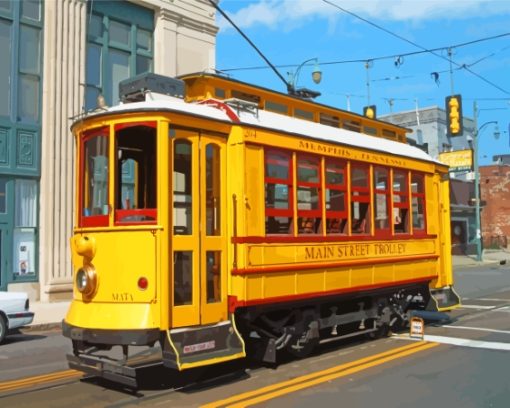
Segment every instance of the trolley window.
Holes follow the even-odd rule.
[[[425,203],[424,175],[420,174],[415,174],[413,173],[411,177],[412,210],[413,228],[413,233],[424,233],[426,228]]]
[[[214,144],[208,144],[206,147],[206,219],[206,234],[209,236],[219,236],[221,233],[220,228],[221,222],[221,201],[220,203],[221,195],[221,179],[220,147]]]
[[[321,184],[321,172],[320,159],[316,157],[301,155],[297,155],[297,196],[298,234],[315,234],[320,232],[322,205],[320,198],[321,194],[320,188]]]
[[[346,167],[345,162],[332,159],[326,159],[325,170],[325,180],[326,230],[327,234],[342,234],[346,232],[345,227],[347,223],[347,192]]]
[[[266,234],[292,234],[292,219],[293,215],[292,196],[292,155],[288,152],[273,150],[269,150],[265,152],[265,194],[266,220]]]
[[[395,233],[409,233],[409,222],[408,218],[409,202],[408,173],[404,171],[394,170],[393,173],[393,220]]]
[[[80,225],[86,227],[91,227],[108,226],[109,220],[108,189],[109,167],[108,150],[109,152],[109,127],[103,127],[105,128],[95,129],[84,134],[80,146],[81,153],[80,172]]]
[[[375,233],[380,235],[385,233],[390,234],[390,223],[389,218],[390,201],[389,172],[387,168],[377,167],[374,170],[374,199],[375,229]]]
[[[138,123],[116,124],[115,129],[116,153],[115,210],[115,224],[153,224],[157,222],[156,187],[156,171],[157,167],[156,158],[156,121],[142,124]]]
[[[193,223],[192,190],[193,176],[197,177],[192,171],[192,145],[189,141],[183,140],[175,140],[174,145],[174,154],[173,161],[174,165],[173,172],[173,202],[174,207],[173,211],[174,235],[191,235],[193,231]]]
[[[370,209],[370,196],[369,173],[369,167],[358,164],[351,164],[351,171],[351,232],[354,234],[368,234],[370,231],[370,222],[371,218]]]

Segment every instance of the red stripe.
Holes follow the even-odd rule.
[[[437,235],[418,234],[418,230],[414,235],[406,234],[399,234],[391,237],[383,236],[363,236],[355,235],[351,236],[343,235],[334,235],[334,234],[326,236],[309,234],[304,236],[277,235],[267,236],[256,236],[232,237],[231,242],[237,244],[250,244],[273,243],[306,243],[310,242],[317,243],[325,243],[349,241],[379,241],[383,238],[385,241],[398,240],[429,239],[436,239]]]
[[[382,289],[395,286],[395,287],[418,283],[427,283],[432,280],[437,278],[437,276],[429,276],[420,278],[404,280],[379,284],[359,286],[350,288],[346,288],[329,291],[308,293],[299,295],[283,296],[267,298],[264,299],[240,300],[233,296],[229,296],[229,311],[234,312],[236,308],[268,304],[289,302],[313,298],[327,297],[328,296],[345,294],[370,290]]]
[[[314,265],[306,264],[294,264],[290,266],[262,267],[256,268],[232,269],[231,274],[240,276],[245,275],[284,272],[289,272],[301,270],[310,270],[334,268],[357,266],[385,264],[427,260],[437,260],[440,256],[433,254],[429,255],[425,255],[395,258],[371,259],[366,259],[344,262],[329,263],[313,264]]]
[[[116,123],[114,127],[115,131],[119,131],[128,128],[138,126],[142,126],[154,128],[154,129],[157,128],[157,122],[155,121],[136,121],[138,122],[134,122]]]

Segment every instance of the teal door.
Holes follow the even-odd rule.
[[[12,269],[12,239],[13,207],[13,190],[14,180],[3,177],[0,177],[0,290],[6,290],[9,273]]]

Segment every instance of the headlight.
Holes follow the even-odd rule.
[[[97,282],[95,269],[92,265],[88,265],[79,269],[76,274],[76,279],[75,281],[78,291],[87,296],[92,295],[96,289],[96,282]]]

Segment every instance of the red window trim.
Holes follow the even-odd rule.
[[[141,126],[150,127],[156,129],[157,127],[157,121],[138,121],[136,122],[132,122],[118,123],[114,125],[114,131],[116,132],[123,129],[132,127]]]
[[[318,198],[317,209],[306,210],[297,208],[297,213],[298,217],[307,218],[322,218],[322,214],[323,198],[321,186],[322,184],[322,180],[321,157],[313,155],[298,153],[296,157],[296,191],[298,191],[300,187],[307,187],[316,188],[318,193]],[[300,160],[308,160],[314,163],[311,167],[317,170],[318,178],[318,182],[300,181],[299,176]],[[297,200],[297,194],[296,197],[296,205],[298,205]]]
[[[115,209],[115,225],[138,225],[157,224],[157,209]],[[146,220],[142,220],[136,221],[130,220],[122,221],[123,217],[128,217],[133,215],[133,217],[140,216],[146,216],[154,219]]]
[[[391,168],[380,166],[374,166],[373,171],[373,179],[374,187],[373,191],[374,205],[373,212],[374,210],[374,230],[377,237],[385,238],[391,236],[391,224],[392,220],[391,211],[391,191],[390,180]],[[375,216],[376,206],[376,195],[385,195],[386,206],[387,224],[386,228],[377,228],[377,220]],[[386,189],[377,188],[377,186],[375,174],[377,170],[382,170],[386,172]]]
[[[80,156],[78,173],[79,177],[78,208],[79,206],[78,223],[79,227],[104,227],[109,225],[109,214],[103,215],[94,215],[84,216],[84,206],[83,204],[85,184],[84,164],[85,148],[85,143],[96,137],[105,137],[109,138],[110,126],[108,125],[85,131],[82,135],[79,142],[80,150]],[[107,177],[107,198],[109,195],[109,182],[110,164],[109,162]],[[109,159],[110,139],[108,139],[108,163]],[[110,207],[108,207],[108,214],[110,211]]]
[[[415,227],[413,224],[413,235],[420,235],[426,233],[427,229],[427,216],[426,207],[425,184],[425,176],[423,173],[413,172],[411,174],[411,182],[412,184],[413,177],[417,177],[421,178],[422,190],[421,192],[413,192],[411,187],[411,208],[412,206],[412,201],[415,197],[422,200],[423,208],[423,217],[424,221],[423,224],[423,228]]]
[[[325,187],[326,191],[329,190],[343,192],[344,194],[344,211],[330,210],[326,209],[326,219],[339,218],[347,218],[348,214],[347,207],[348,207],[347,186],[349,182],[349,177],[347,169],[347,162],[344,160],[340,160],[332,158],[326,157],[325,160]],[[327,183],[327,178],[326,176],[329,163],[334,163],[340,165],[341,169],[341,174],[343,174],[343,184],[331,184]]]
[[[292,152],[281,149],[270,148],[264,151],[264,184],[279,184],[286,185],[288,189],[288,208],[283,209],[267,207],[267,202],[264,202],[266,216],[281,217],[286,217],[293,218],[294,202],[293,191],[293,167]],[[280,178],[267,176],[266,172],[268,163],[271,164],[276,164],[283,165],[287,164],[288,168],[288,178]],[[279,159],[273,159],[269,157],[271,153],[285,156],[287,159],[286,163]]]
[[[395,173],[403,174],[405,177],[405,181],[404,185],[405,189],[404,191],[394,191],[392,182],[392,190],[393,196],[399,196],[402,201],[396,202],[393,197],[393,207],[398,208],[409,209],[409,175],[407,171],[398,170],[393,168],[393,181],[395,178]]]

